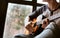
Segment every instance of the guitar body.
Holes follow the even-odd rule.
[[[25,27],[26,29],[25,34],[29,35],[30,34],[35,36],[41,33],[43,30],[41,27],[43,25],[38,26],[36,23],[36,19],[33,20],[35,21],[31,21],[33,22],[29,24]]]
[[[33,19],[33,21],[25,27],[29,31],[29,34],[36,35],[40,34],[43,31],[43,28],[41,28],[42,25],[38,25],[36,24],[37,22],[36,19]],[[49,19],[49,21],[51,21],[60,18],[60,13],[54,15],[49,17],[47,17],[47,19]],[[41,20],[41,22],[44,20],[44,19],[43,20]],[[45,19],[46,19],[46,18]],[[41,23],[40,24],[41,24]]]

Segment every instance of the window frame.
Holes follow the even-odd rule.
[[[20,0],[16,1],[18,0],[5,0],[7,1],[3,0],[0,2],[0,4],[2,4],[0,7],[1,7],[0,11],[1,10],[0,16],[2,17],[0,21],[0,26],[1,24],[0,29],[1,27],[1,33],[0,31],[1,35],[0,34],[1,38],[3,37],[4,29],[5,25],[4,27],[5,24],[5,21],[7,9],[8,3],[14,3],[18,4],[31,5],[33,7],[32,10],[33,11],[35,11],[37,8],[37,6],[42,6],[44,4],[39,4],[38,5],[37,0],[28,1]],[[4,7],[4,8],[3,9],[3,7]]]
[[[12,1],[12,0],[8,2],[12,3],[16,3],[19,4],[30,5],[34,8],[33,9],[32,11],[35,11],[37,7],[37,6],[41,6],[45,4],[41,4],[37,3],[37,0],[27,1],[22,0],[20,1],[21,0],[17,1]]]

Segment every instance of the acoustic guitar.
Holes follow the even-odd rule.
[[[39,22],[36,21],[37,19],[33,21],[32,20],[30,24],[26,25],[26,27],[25,27],[29,32],[29,34],[33,34],[39,29],[39,25],[35,24]],[[53,15],[49,17],[46,18],[49,19],[50,22],[53,20],[60,18],[60,13]],[[42,23],[44,19],[40,21],[40,24],[42,24]]]

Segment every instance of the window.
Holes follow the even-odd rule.
[[[43,2],[43,0],[37,0],[37,3],[44,4],[49,4],[47,2]],[[55,0],[58,2],[59,2],[59,0]]]
[[[28,13],[29,14],[30,12],[35,11],[36,9],[40,8],[40,6],[42,6],[42,5],[47,4],[46,2],[44,3],[42,2],[42,0],[23,0],[19,2],[19,1],[16,2],[16,1],[10,1],[15,3],[8,3],[8,9],[7,9],[7,14],[6,14],[6,22],[5,23],[4,35],[3,38],[12,38],[15,34],[20,34],[23,33],[23,30],[24,28],[23,27],[24,27],[24,19]],[[59,0],[56,1],[59,2]],[[18,3],[16,4],[16,3]],[[28,10],[28,11],[27,11]],[[22,28],[23,28],[23,29]]]
[[[59,2],[59,0],[56,1]]]
[[[14,35],[24,33],[24,19],[27,15],[28,14],[32,12],[33,11],[35,11],[37,6],[42,6],[42,4],[38,4],[37,1],[38,0],[31,0],[33,1],[29,0],[30,1],[26,0],[26,1],[17,2],[16,4],[15,1],[10,1],[15,3],[13,3],[8,3],[7,11],[5,24],[4,33],[3,38],[13,38]],[[18,5],[18,3],[19,3],[19,4]],[[22,28],[23,28],[23,29],[22,30]]]
[[[7,15],[6,16],[5,26],[4,37],[2,38],[12,38],[14,35],[19,34],[23,34],[24,32],[24,19],[27,15],[28,14],[32,12],[32,6],[28,5],[18,4],[11,3],[8,3]]]
[[[37,3],[43,4],[47,4],[47,2],[43,2],[43,0],[37,0]]]

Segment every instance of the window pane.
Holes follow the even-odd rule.
[[[8,7],[7,12],[5,24],[4,34],[3,38],[11,38],[17,34],[24,34],[24,19],[27,15],[28,14],[32,12],[32,6],[19,4],[8,3]]]
[[[59,2],[59,0],[56,1]]]
[[[37,0],[37,3],[43,4],[47,4],[47,2],[43,2],[43,0]]]
[[[42,4],[40,3],[45,4],[49,4],[47,2],[43,2],[43,0],[37,0],[37,4],[38,3]],[[59,0],[55,0],[58,2],[59,2]]]

